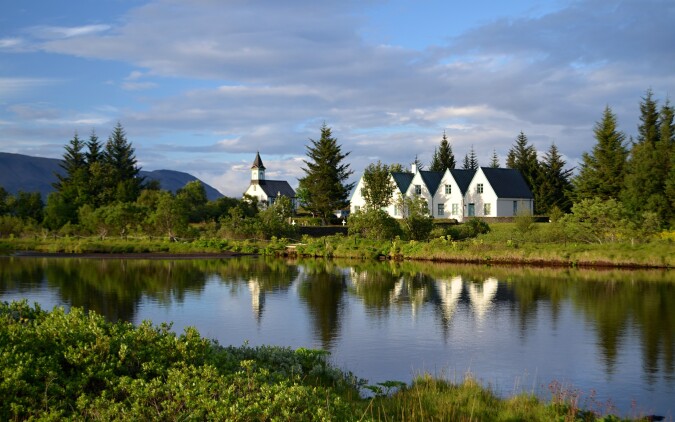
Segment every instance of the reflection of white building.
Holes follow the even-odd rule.
[[[492,277],[487,279],[482,283],[470,283],[468,290],[471,304],[479,320],[482,320],[492,305],[492,301],[496,295],[498,287],[498,280]]]
[[[262,314],[265,298],[265,293],[261,290],[259,282],[255,279],[248,280],[248,287],[251,294],[251,299],[253,314],[257,321],[260,321]]]
[[[435,282],[441,303],[444,317],[448,320],[450,320],[456,310],[463,288],[463,282],[461,276],[456,276],[449,280],[438,280]]]

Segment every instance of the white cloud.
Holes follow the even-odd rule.
[[[93,25],[87,25],[71,27],[57,26],[37,26],[29,28],[28,32],[35,37],[41,39],[65,39],[96,34],[108,31],[111,27],[109,25],[99,24],[95,24]]]

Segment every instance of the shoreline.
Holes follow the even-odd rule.
[[[226,251],[220,252],[193,252],[179,253],[171,252],[167,253],[163,252],[136,252],[124,253],[104,252],[96,253],[92,252],[78,253],[56,252],[20,251],[16,251],[6,256],[17,257],[42,258],[74,258],[97,259],[221,259],[256,254],[246,254],[235,252]]]

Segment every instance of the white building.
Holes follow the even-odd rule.
[[[494,168],[481,167],[477,170],[448,169],[444,172],[420,171],[413,165],[411,172],[393,172],[390,176],[395,188],[391,203],[385,210],[393,217],[400,218],[401,214],[395,205],[397,199],[401,196],[422,196],[427,202],[430,214],[435,218],[455,219],[461,222],[466,218],[475,216],[486,217],[513,217],[522,209],[533,211],[533,196],[520,172],[514,169]],[[363,177],[361,177],[352,195],[350,212],[355,212],[365,207],[366,203],[361,193],[363,186]]]
[[[285,196],[291,199],[294,209],[297,207],[296,202],[296,196],[295,192],[287,181],[269,180],[265,179],[265,168],[258,152],[251,167],[251,180],[249,186],[243,194],[257,198],[258,202],[266,206],[273,204],[279,196]]]

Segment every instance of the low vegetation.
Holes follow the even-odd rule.
[[[166,323],[155,327],[149,321],[136,326],[126,322],[111,323],[95,313],[73,308],[67,313],[61,307],[49,312],[22,302],[0,303],[0,397],[0,420],[185,420],[485,420],[522,420],[535,421],[564,420],[621,420],[615,416],[603,414],[609,409],[582,408],[578,396],[559,388],[551,389],[551,402],[544,402],[530,394],[521,394],[505,400],[469,377],[459,384],[426,375],[421,376],[410,385],[393,381],[372,385],[330,365],[324,351],[272,347],[225,347],[204,338],[192,327],[177,336]]]

